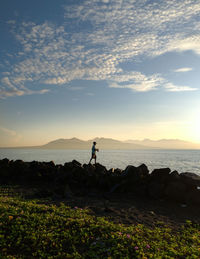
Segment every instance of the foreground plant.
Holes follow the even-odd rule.
[[[193,224],[189,221],[176,233],[164,225],[153,229],[148,228],[140,224],[129,227],[111,222],[102,217],[96,217],[89,214],[89,211],[76,207],[73,208],[67,207],[63,204],[59,206],[51,205],[47,205],[36,200],[30,201],[26,201],[18,198],[4,197],[0,197],[0,249],[2,258],[200,258],[200,226]]]

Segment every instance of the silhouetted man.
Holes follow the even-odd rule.
[[[92,151],[91,158],[89,162],[89,165],[91,163],[92,159],[95,159],[95,165],[96,163],[96,150],[97,152],[100,150],[95,148],[96,144],[96,142],[93,142]]]

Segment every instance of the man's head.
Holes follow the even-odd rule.
[[[93,142],[94,145],[96,145],[96,142]]]

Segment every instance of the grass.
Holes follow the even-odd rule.
[[[140,224],[128,226],[107,221],[104,217],[97,217],[89,214],[89,211],[76,207],[72,208],[68,207],[62,203],[58,206],[52,204],[48,205],[42,200],[25,200],[21,198],[2,195],[0,197],[0,258],[93,258],[159,258],[200,258],[200,226],[192,224],[189,220],[178,232],[175,232],[161,223],[159,227],[152,229]]]

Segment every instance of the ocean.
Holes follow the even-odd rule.
[[[138,166],[143,163],[146,164],[151,173],[153,169],[169,167],[172,171],[176,169],[179,173],[186,172],[191,172],[200,175],[200,150],[161,150],[155,149],[157,150],[101,150],[97,154],[97,162],[103,164],[108,169],[112,168],[116,168],[125,169],[129,165]],[[15,160],[20,159],[24,161],[54,161],[55,164],[63,164],[66,162],[72,161],[74,159],[82,163],[88,163],[91,155],[91,150],[55,150],[33,149],[14,149],[8,148],[6,149],[0,148],[0,159],[7,158],[10,160]]]

